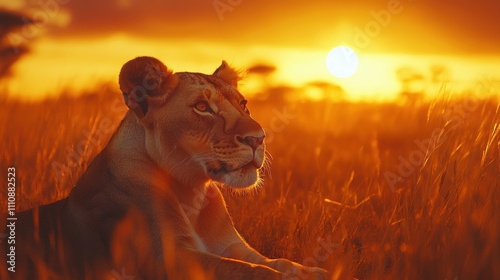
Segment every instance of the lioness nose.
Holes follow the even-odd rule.
[[[237,136],[237,140],[241,143],[249,146],[254,150],[255,150],[263,143],[264,137],[265,136],[260,137],[248,136],[245,137]]]

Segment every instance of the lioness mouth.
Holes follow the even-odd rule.
[[[257,169],[257,168],[253,162],[253,161],[241,166],[233,169],[229,169],[228,165],[225,163],[221,163],[221,167],[209,170],[209,175],[211,179],[215,180],[219,180],[223,177],[222,176],[233,172],[241,170],[245,171],[249,169]]]

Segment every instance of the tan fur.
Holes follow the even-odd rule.
[[[250,117],[243,97],[237,90],[238,74],[224,62],[213,75],[186,72],[174,73],[154,57],[140,57],[126,63],[122,68],[119,81],[126,102],[130,109],[106,148],[95,158],[67,199],[20,214],[19,222],[19,239],[23,240],[18,252],[19,278],[34,278],[48,272],[56,278],[89,279],[103,279],[124,273],[142,279],[326,279],[327,272],[318,268],[307,268],[285,259],[268,259],[249,246],[235,229],[218,185],[245,190],[257,187],[261,182],[259,171],[265,162],[264,132],[259,124]]]

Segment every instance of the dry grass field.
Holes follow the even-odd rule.
[[[497,99],[451,99],[445,96],[431,102],[418,104],[374,103],[334,103],[316,102],[272,104],[256,100],[248,102],[252,114],[268,131],[267,147],[272,156],[271,172],[266,174],[264,187],[258,192],[241,195],[224,192],[237,228],[250,244],[269,257],[284,257],[309,265],[317,265],[333,271],[336,279],[348,279],[352,276],[362,279],[500,279],[500,111]],[[0,102],[0,180],[6,183],[7,167],[16,166],[18,210],[52,202],[68,195],[73,185],[92,159],[106,143],[125,112],[120,94],[112,86],[102,86],[79,97],[66,96],[32,103],[7,99]],[[0,189],[0,208],[6,209],[6,186]]]

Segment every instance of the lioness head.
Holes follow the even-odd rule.
[[[198,73],[182,72],[174,73],[158,60],[151,57],[138,57],[128,62],[122,67],[119,78],[120,88],[123,93],[126,104],[135,115],[138,121],[145,129],[145,146],[149,157],[176,179],[182,182],[203,181],[216,181],[230,187],[241,188],[254,186],[260,182],[259,170],[263,165],[265,157],[264,130],[251,116],[246,106],[247,100],[237,91],[238,73],[225,62],[211,75]]]

